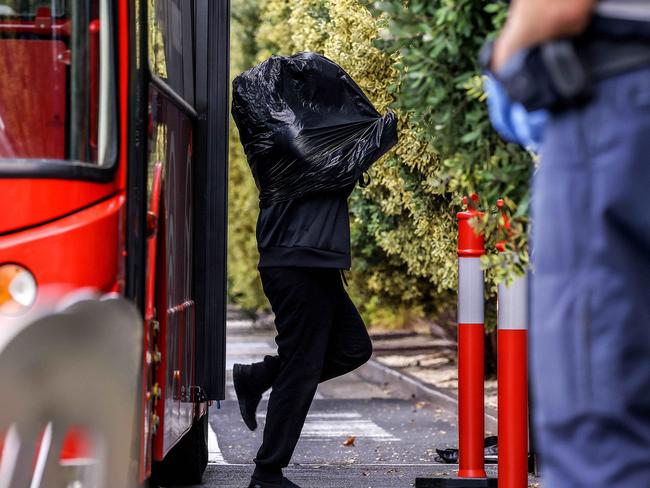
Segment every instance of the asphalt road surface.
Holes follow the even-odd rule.
[[[453,475],[455,466],[434,463],[435,448],[453,446],[457,441],[455,413],[432,403],[418,403],[409,398],[394,397],[391,393],[364,381],[354,374],[321,384],[311,409],[291,465],[286,471],[287,476],[304,488],[389,488],[411,487],[416,477]],[[210,461],[203,486],[224,488],[247,487],[253,468],[252,461],[261,441],[267,399],[262,401],[258,415],[259,429],[250,433],[241,419],[230,379],[227,399],[221,403],[221,409],[211,408],[209,441]],[[243,320],[229,320],[227,357],[229,376],[235,362],[246,363],[256,361],[276,350],[272,334],[252,330],[250,322]]]

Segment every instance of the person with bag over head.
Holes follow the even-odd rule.
[[[256,411],[264,392],[271,388],[262,443],[255,459],[256,466],[248,488],[294,487],[298,486],[284,477],[282,471],[290,461],[319,383],[348,373],[367,362],[372,352],[372,345],[364,323],[344,288],[342,272],[351,268],[348,196],[371,164],[397,142],[395,114],[379,115],[360,89],[340,67],[322,56],[310,53],[301,53],[291,57],[275,56],[237,77],[233,83],[233,112],[253,175],[260,191],[260,210],[257,226],[257,238],[260,255],[259,269],[264,291],[275,314],[277,354],[250,365],[234,364],[233,381],[243,419],[250,430],[257,429]]]

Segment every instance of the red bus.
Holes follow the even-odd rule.
[[[229,1],[221,0],[0,0],[0,317],[17,316],[39,306],[40,290],[56,285],[60,291],[88,288],[101,292],[118,292],[139,306],[144,322],[142,405],[140,423],[140,480],[152,477],[166,484],[199,482],[207,462],[207,405],[225,397],[225,358],[228,108],[229,78]],[[61,455],[67,459],[83,456],[83,433],[70,432]]]

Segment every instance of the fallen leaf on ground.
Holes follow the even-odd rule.
[[[350,447],[354,447],[355,445],[356,437],[354,436],[349,436],[343,444],[343,446]]]

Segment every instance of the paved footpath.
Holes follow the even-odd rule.
[[[401,398],[394,393],[369,383],[353,373],[345,377],[326,382],[320,386],[308,417],[292,463],[286,471],[287,476],[305,488],[392,488],[411,487],[416,477],[452,475],[456,466],[434,463],[435,448],[453,446],[457,443],[456,414],[447,406],[430,402],[418,403],[409,398]],[[229,318],[227,356],[228,378],[227,399],[221,403],[221,410],[213,407],[210,412],[209,450],[210,459],[203,486],[225,488],[246,487],[253,468],[252,460],[261,441],[267,398],[262,401],[258,415],[259,429],[251,433],[245,426],[239,414],[231,379],[232,366],[236,362],[246,363],[260,360],[265,354],[274,354],[275,346],[272,333],[252,329],[252,321],[234,316]]]

